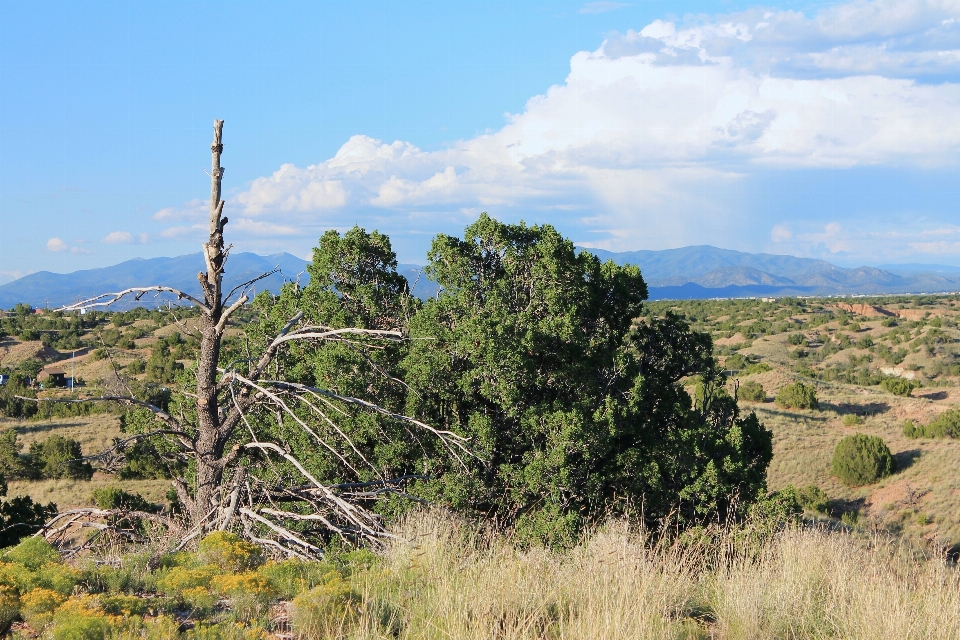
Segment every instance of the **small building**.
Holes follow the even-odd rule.
[[[66,374],[63,370],[55,368],[47,369],[40,372],[37,377],[37,381],[45,388],[58,387],[62,387],[66,385]]]

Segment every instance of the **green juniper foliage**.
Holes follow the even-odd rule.
[[[778,393],[775,400],[778,405],[785,408],[802,409],[817,409],[819,406],[814,387],[797,382],[783,387]]]
[[[882,478],[890,475],[894,470],[894,463],[890,450],[881,437],[859,433],[843,438],[836,447],[832,462],[832,474],[846,484],[852,486],[859,486],[871,484]]]
[[[467,229],[464,239],[438,235],[429,254],[428,274],[443,288],[437,297],[421,304],[409,296],[387,237],[355,228],[343,236],[328,231],[315,251],[308,287],[287,286],[275,300],[263,295],[257,303],[266,312],[262,335],[270,335],[300,308],[311,323],[334,327],[407,328],[410,340],[362,356],[352,344],[294,345],[279,366],[286,378],[375,401],[439,427],[470,436],[480,460],[460,456],[464,467],[429,442],[378,414],[337,415],[338,426],[351,438],[356,451],[349,459],[363,480],[377,477],[364,461],[385,477],[414,473],[427,477],[408,485],[411,492],[466,512],[491,515],[501,524],[516,526],[520,536],[569,543],[585,522],[609,509],[639,508],[652,523],[677,509],[684,520],[726,515],[737,498],[744,506],[763,492],[766,467],[771,457],[770,435],[752,415],[741,419],[735,401],[721,390],[709,335],[694,332],[673,314],[647,320],[630,330],[647,292],[638,268],[604,264],[589,253],[579,252],[550,226],[503,225],[485,215]],[[310,442],[296,425],[270,426],[321,479],[330,482],[348,480],[340,464]],[[709,381],[696,407],[680,382],[693,375]],[[397,504],[384,499],[380,509],[392,510]],[[379,372],[397,375],[405,384],[388,379]]]

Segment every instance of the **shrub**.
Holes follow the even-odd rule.
[[[126,369],[129,374],[134,375],[138,375],[144,373],[146,370],[146,362],[141,358],[136,358],[126,365]]]
[[[21,615],[27,623],[36,630],[40,630],[44,626],[52,621],[54,611],[67,600],[67,596],[53,590],[42,588],[36,588],[23,595],[20,600],[21,604],[20,609]]]
[[[226,574],[214,577],[210,584],[213,592],[226,597],[234,614],[238,619],[246,621],[257,618],[264,612],[273,596],[273,592],[267,579],[258,573],[247,570],[247,572]]]
[[[844,438],[839,442],[835,450],[832,463],[832,474],[849,486],[860,486],[872,483],[891,474],[894,468],[893,458],[888,447],[880,437],[858,433]]]
[[[803,409],[817,409],[819,406],[814,387],[805,385],[801,381],[793,384],[783,387],[778,393],[775,399],[776,404],[784,408]]]
[[[59,563],[61,559],[59,553],[43,538],[28,537],[14,547],[3,553],[2,557],[3,561],[20,564],[31,570],[36,570],[45,564],[54,563]]]
[[[292,619],[294,631],[303,637],[320,638],[337,638],[345,636],[358,623],[360,598],[338,574],[334,573],[326,583],[296,597],[293,601]]]
[[[100,596],[99,601],[102,610],[106,613],[112,615],[128,617],[135,616],[141,616],[147,612],[148,608],[148,601],[142,597],[136,596],[116,594],[118,595],[110,595]]]
[[[54,640],[103,640],[111,630],[121,626],[123,619],[115,616],[108,616],[101,609],[98,602],[88,595],[76,598],[70,598],[57,610],[53,617],[54,626],[52,635]]]
[[[881,385],[886,391],[895,395],[906,396],[910,396],[911,393],[918,385],[912,381],[903,378],[895,377],[887,377],[881,383]]]
[[[861,417],[855,414],[846,414],[843,418],[843,422],[844,426],[852,427],[861,424],[863,421]]]
[[[336,570],[331,564],[323,562],[307,562],[296,559],[290,559],[280,562],[270,562],[258,568],[258,573],[266,578],[272,590],[281,598],[285,600],[291,600],[301,593],[323,583],[330,572]]]
[[[101,509],[107,510],[112,509],[122,509],[138,511],[143,511],[149,513],[159,512],[162,507],[148,501],[139,494],[126,492],[118,487],[102,487],[94,490],[91,496],[91,500]]]
[[[160,577],[157,581],[157,589],[167,595],[180,598],[187,590],[198,588],[206,588],[217,573],[217,567],[207,565],[193,568],[180,566],[174,567]]]
[[[747,365],[747,360],[742,354],[734,354],[728,357],[727,357],[724,363],[724,368],[731,371],[739,371],[744,369]]]
[[[765,527],[777,528],[787,523],[796,522],[803,511],[796,488],[791,484],[782,489],[771,493],[751,506],[750,514],[755,522]]]
[[[806,341],[803,335],[798,333],[796,333],[788,336],[787,340],[788,344],[797,346],[801,345],[805,345]]]
[[[761,384],[754,381],[748,381],[739,386],[737,397],[749,402],[764,402],[766,398],[766,393]]]
[[[215,566],[225,571],[237,572],[254,569],[263,563],[264,558],[259,547],[243,540],[235,534],[227,532],[219,531],[208,535],[200,542],[198,556],[201,562]]]
[[[82,480],[89,480],[93,474],[93,469],[90,463],[80,460],[83,455],[79,441],[57,435],[53,435],[43,442],[34,442],[30,448],[30,456],[35,468],[41,477],[53,479],[66,478]]]
[[[909,438],[955,438],[960,437],[960,410],[948,410],[939,416],[933,421],[926,425],[922,425],[911,420],[905,421],[903,427],[903,434]]]
[[[5,634],[9,631],[10,627],[20,612],[20,601],[17,590],[13,587],[8,585],[0,585],[0,634]]]
[[[804,509],[815,512],[824,513],[828,513],[829,503],[829,499],[826,493],[822,489],[815,485],[809,485],[799,489],[797,493],[800,504]]]

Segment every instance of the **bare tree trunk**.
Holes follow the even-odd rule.
[[[224,247],[223,228],[227,221],[222,215],[224,203],[220,198],[223,169],[220,165],[220,157],[223,149],[222,138],[223,120],[215,120],[214,125],[214,139],[212,144],[211,191],[209,239],[203,248],[208,272],[198,274],[208,312],[200,317],[201,342],[197,374],[197,406],[198,418],[196,444],[197,486],[192,505],[187,505],[194,521],[199,521],[215,507],[223,475],[222,457],[224,444],[217,395],[217,366],[219,359],[222,334],[221,318],[223,313],[221,288],[226,251]]]

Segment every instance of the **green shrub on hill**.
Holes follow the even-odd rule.
[[[881,382],[881,386],[888,392],[893,394],[907,397],[910,396],[912,391],[920,385],[915,384],[913,381],[898,377],[887,377]]]
[[[742,399],[749,402],[764,402],[766,399],[766,393],[763,387],[760,383],[753,381],[746,381],[738,389],[737,395],[738,399]]]
[[[819,487],[815,485],[808,485],[797,490],[799,502],[805,510],[827,514],[829,507],[829,499],[826,493]]]
[[[843,438],[836,446],[832,462],[832,474],[849,486],[860,486],[870,484],[882,478],[890,475],[894,469],[894,463],[891,452],[885,442],[879,437],[859,433]]]
[[[819,405],[814,387],[805,385],[799,381],[781,388],[775,399],[776,404],[784,408],[791,409],[817,409]]]
[[[59,435],[52,435],[45,441],[32,443],[30,447],[30,459],[37,477],[48,479],[54,479],[67,478],[81,480],[89,480],[93,474],[93,469],[89,462],[81,460],[83,453],[79,442],[71,438],[66,438]]]
[[[948,410],[926,425],[920,424],[912,420],[905,421],[903,428],[903,434],[909,438],[933,438],[937,439],[944,438],[956,438],[960,437],[960,410]]]

